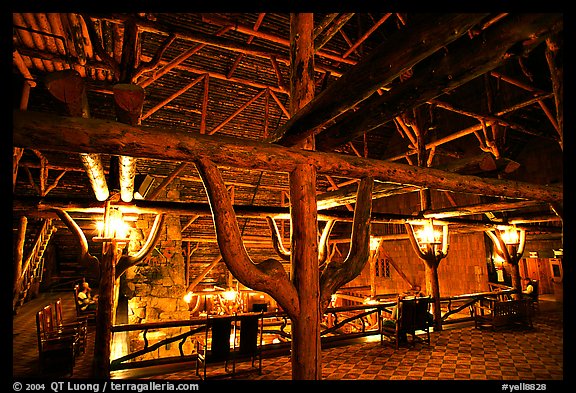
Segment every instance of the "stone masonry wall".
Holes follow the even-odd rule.
[[[185,273],[185,263],[182,250],[180,216],[167,215],[161,233],[160,239],[153,251],[150,258],[142,263],[129,269],[125,274],[125,292],[128,296],[128,323],[133,324],[177,320],[186,320],[190,318],[188,305],[183,299],[186,290]],[[156,215],[140,215],[137,223],[137,230],[135,236],[139,237],[140,241],[132,241],[130,246],[135,248],[130,254],[137,252],[141,247],[149,234]],[[160,340],[177,335],[189,330],[189,328],[162,328],[148,333],[147,338],[150,346]],[[164,346],[154,352],[142,357],[138,360],[161,357],[179,354],[178,341]],[[130,332],[130,352],[144,348],[144,342],[141,331]],[[193,347],[192,341],[188,339],[184,347],[185,353],[189,353]]]

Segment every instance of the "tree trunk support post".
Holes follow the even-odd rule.
[[[318,258],[318,229],[316,191],[317,170],[313,165],[303,164],[298,166],[289,174],[291,210],[291,266],[293,282],[299,297],[300,311],[296,318],[292,318],[292,357],[292,376],[294,380],[322,380],[320,329],[321,316],[320,309],[320,292]],[[312,13],[293,13],[290,17],[290,89],[291,95],[290,110],[292,117],[314,98],[314,47],[313,32],[314,26]],[[314,150],[314,137],[312,136],[303,141],[299,147],[308,150]]]
[[[427,292],[431,294],[433,299],[434,331],[442,331],[442,319],[440,301],[440,295],[438,275],[438,267],[441,260],[446,257],[448,250],[448,229],[447,225],[443,225],[442,244],[441,250],[436,248],[438,247],[431,243],[426,245],[426,249],[422,249],[417,239],[413,226],[409,223],[405,223],[405,227],[411,244],[418,257],[424,261],[426,265],[426,272]]]

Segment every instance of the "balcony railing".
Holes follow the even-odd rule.
[[[188,320],[115,325],[111,328],[116,342],[122,335],[126,336],[122,340],[129,336],[129,332],[137,332],[139,344],[127,353],[120,354],[111,361],[111,370],[131,369],[173,363],[189,362],[196,359],[194,340],[204,335],[206,317],[201,317]],[[382,310],[391,312],[396,300],[367,304],[328,308],[323,316],[321,324],[321,340],[324,348],[363,337],[379,335],[378,324],[378,313]],[[279,356],[289,353],[291,342],[290,320],[284,312],[265,312],[263,316],[263,340],[262,351],[263,357]],[[480,298],[488,296],[502,297],[511,295],[515,290],[498,288],[494,291],[469,294],[441,298],[442,314],[442,325],[446,325],[473,321],[472,308]],[[178,350],[171,348],[177,344]]]

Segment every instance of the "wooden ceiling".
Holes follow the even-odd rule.
[[[292,147],[311,134],[316,134],[316,150],[349,158],[363,157],[384,162],[417,165],[418,146],[427,148],[428,166],[470,177],[470,181],[503,181],[502,192],[471,192],[483,203],[494,203],[476,210],[459,206],[432,206],[438,217],[475,218],[480,223],[515,220],[526,225],[530,233],[561,237],[562,200],[518,194],[512,199],[509,187],[520,181],[520,190],[562,189],[563,171],[562,104],[562,14],[517,14],[319,13],[314,15],[316,100],[290,119],[290,14],[284,13],[144,13],[137,14],[13,13],[13,73],[14,109],[69,117],[67,107],[50,93],[45,82],[57,73],[75,71],[86,87],[90,118],[116,122],[113,87],[120,83],[138,85],[144,89],[145,98],[139,127],[155,130],[181,132],[189,135]],[[22,149],[14,181],[14,220],[25,214],[31,220],[53,216],[50,207],[80,206],[72,214],[86,231],[93,225],[94,213],[84,208],[103,208],[103,202],[97,200],[79,154],[52,146],[16,145]],[[165,185],[173,192],[164,191],[138,204],[178,214],[182,228],[182,238],[198,248],[192,260],[200,270],[219,256],[204,188],[193,163],[167,157],[137,158],[135,172],[155,177],[154,188]],[[263,210],[288,212],[288,173],[219,163],[238,211]],[[341,198],[359,179],[342,173],[319,174],[317,196],[329,200],[320,212],[351,217],[354,200]],[[254,260],[275,257],[266,220],[241,213],[238,222]],[[463,189],[443,189],[433,180],[379,182],[389,191],[379,196],[380,206],[387,206],[386,198],[397,198],[401,188],[407,197],[424,184],[451,193],[471,191],[463,181]],[[62,259],[74,259],[73,237],[62,224],[57,237]],[[346,217],[333,232],[335,239],[349,237],[350,220]],[[113,152],[98,152],[107,177]],[[383,222],[398,211],[381,209]],[[283,220],[285,239],[289,238],[289,220]],[[452,204],[467,200],[451,197]]]

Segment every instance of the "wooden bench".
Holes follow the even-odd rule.
[[[497,329],[505,327],[524,326],[533,327],[532,322],[533,307],[531,301],[527,299],[501,301],[493,298],[481,298],[474,306],[474,318],[476,329],[487,328]]]

